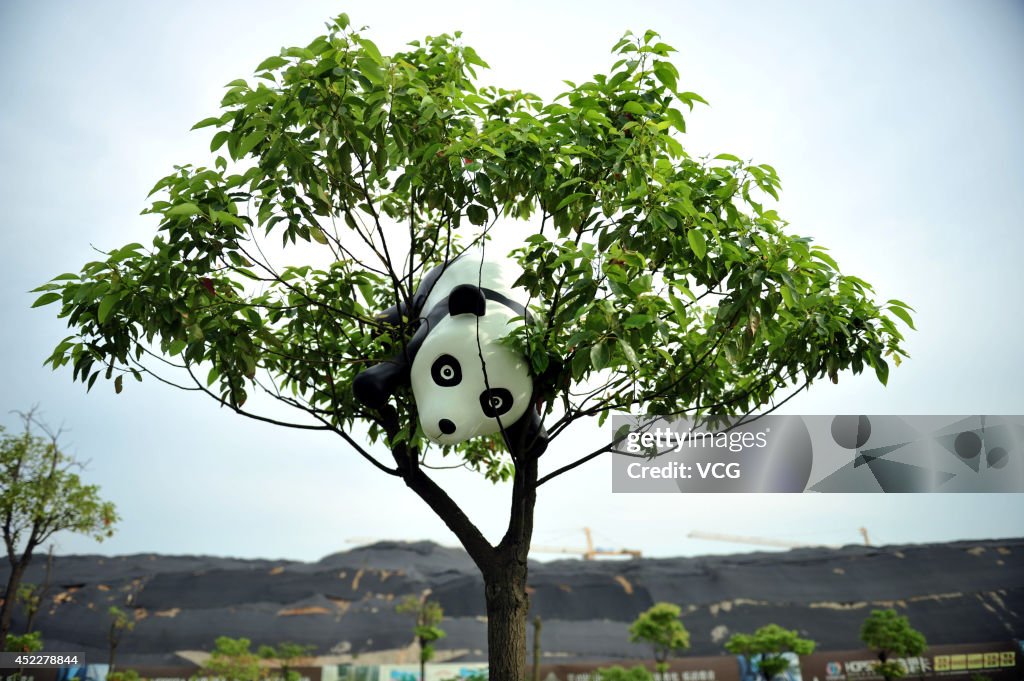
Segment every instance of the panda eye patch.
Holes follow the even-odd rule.
[[[431,376],[436,384],[443,387],[450,387],[458,385],[462,379],[461,367],[457,359],[449,355],[445,354],[437,358],[431,366]]]
[[[513,399],[510,391],[503,388],[491,388],[493,389],[483,391],[479,397],[482,410],[487,417],[496,417],[508,412],[511,408],[513,403]]]

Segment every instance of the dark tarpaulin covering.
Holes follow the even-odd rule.
[[[819,651],[856,649],[860,624],[872,608],[897,607],[934,644],[961,644],[1024,639],[1024,538],[904,546],[795,549],[788,552],[620,561],[563,561],[530,564],[531,617],[543,617],[543,651],[559,661],[640,659],[647,649],[628,642],[627,626],[642,611],[661,600],[680,604],[691,639],[690,655],[717,655],[731,633],[748,632],[772,621],[817,640]],[[428,589],[444,608],[447,637],[439,642],[439,649],[463,651],[458,659],[468,661],[487,659],[482,580],[464,552],[427,543],[383,542],[325,557],[316,563],[150,555],[107,557],[84,555],[55,557],[50,594],[36,621],[50,650],[81,650],[106,660],[109,605],[135,610],[136,628],[125,635],[117,654],[120,660],[152,665],[173,664],[175,650],[209,650],[217,636],[246,636],[256,645],[293,641],[315,645],[317,654],[356,653],[407,648],[412,642],[411,618],[394,613],[396,598]],[[31,564],[25,580],[42,582],[46,559],[40,557]],[[21,632],[22,614],[17,612],[12,631]]]

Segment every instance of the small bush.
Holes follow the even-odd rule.
[[[644,667],[640,665],[627,669],[621,666],[615,666],[597,669],[597,671],[599,681],[653,681],[653,676],[651,672]]]

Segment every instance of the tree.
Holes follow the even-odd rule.
[[[439,603],[412,595],[407,595],[396,607],[396,612],[413,615],[415,619],[414,633],[420,649],[419,657],[420,667],[420,681],[425,681],[425,667],[427,662],[433,659],[435,653],[434,642],[447,635],[439,626],[443,618],[443,611]]]
[[[25,653],[32,652],[36,652],[42,650],[43,645],[41,632],[35,631],[33,632],[28,632],[20,636],[9,634],[5,637],[4,646],[4,650],[8,652],[21,652]]]
[[[662,602],[655,604],[645,612],[641,613],[629,628],[630,642],[643,642],[651,645],[655,660],[655,669],[663,675],[668,669],[668,658],[680,654],[690,647],[690,635],[680,620],[681,608],[674,604]]]
[[[47,361],[92,388],[101,374],[122,392],[125,378],[149,375],[204,395],[246,417],[287,427],[333,433],[365,461],[409,487],[453,532],[483,575],[491,680],[518,681],[526,675],[527,561],[539,486],[617,447],[616,439],[573,462],[540,463],[541,450],[490,436],[439,449],[422,436],[411,391],[404,388],[379,408],[360,403],[350,390],[355,375],[370,364],[404,351],[418,319],[381,320],[377,313],[409,302],[423,273],[497,234],[524,244],[509,254],[521,268],[533,315],[507,342],[527,357],[535,375],[536,400],[552,443],[590,420],[628,409],[660,416],[746,414],[825,376],[872,367],[882,383],[904,353],[894,318],[911,323],[907,305],[897,300],[876,304],[868,282],[841,273],[827,250],[786,232],[786,223],[763,201],[777,198],[780,183],[774,168],[725,154],[712,158],[691,158],[678,140],[686,128],[683,110],[705,101],[680,87],[668,46],[652,31],[616,42],[611,72],[574,85],[551,103],[525,91],[476,86],[476,71],[487,65],[458,33],[427,38],[387,57],[341,14],[308,46],[287,48],[256,66],[256,79],[230,82],[219,113],[194,126],[212,129],[213,164],[178,166],[154,186],[156,197],[145,212],[160,224],[152,244],[130,243],[40,287],[35,306],[58,304],[73,333],[58,344]],[[508,485],[508,527],[493,546],[432,473],[441,455]],[[295,408],[291,420],[265,408],[274,401]]]
[[[726,650],[734,654],[747,656],[749,660],[759,655],[758,668],[766,681],[770,681],[777,675],[789,670],[791,663],[785,656],[786,653],[794,653],[798,656],[809,655],[814,651],[815,641],[801,638],[796,630],[787,630],[776,624],[770,624],[759,628],[753,635],[739,633],[732,636],[725,645]]]
[[[298,681],[301,675],[292,668],[302,659],[307,657],[316,646],[305,645],[289,642],[284,642],[274,646],[263,645],[259,647],[257,653],[260,658],[277,662],[280,666],[282,673],[282,681]]]
[[[0,523],[10,570],[0,611],[0,640],[4,640],[9,632],[19,586],[36,548],[58,532],[67,531],[89,535],[99,541],[113,535],[113,526],[118,519],[113,503],[101,500],[98,486],[84,484],[74,469],[81,467],[80,463],[59,448],[60,431],[52,432],[30,412],[21,414],[23,433],[11,436],[0,426]],[[35,427],[43,431],[43,436],[35,434]]]
[[[135,621],[128,613],[115,606],[111,606],[108,611],[111,619],[111,623],[108,632],[109,653],[108,664],[108,670],[112,672],[115,671],[115,660],[116,650],[120,643],[124,633],[132,631],[135,626]]]
[[[907,670],[892,657],[918,656],[923,653],[927,645],[925,637],[911,626],[907,617],[899,615],[894,609],[873,610],[861,627],[860,639],[877,654],[878,660],[875,667],[877,673],[887,680],[903,678]]]
[[[258,681],[266,676],[265,669],[261,664],[259,656],[250,650],[251,641],[243,637],[237,639],[221,636],[216,639],[214,649],[209,657],[198,673],[196,677],[213,676],[220,677],[228,681]]]

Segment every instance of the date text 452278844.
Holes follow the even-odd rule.
[[[0,652],[0,669],[23,668],[57,668],[69,666],[82,666],[86,664],[84,654],[79,652],[48,652],[32,653]]]

